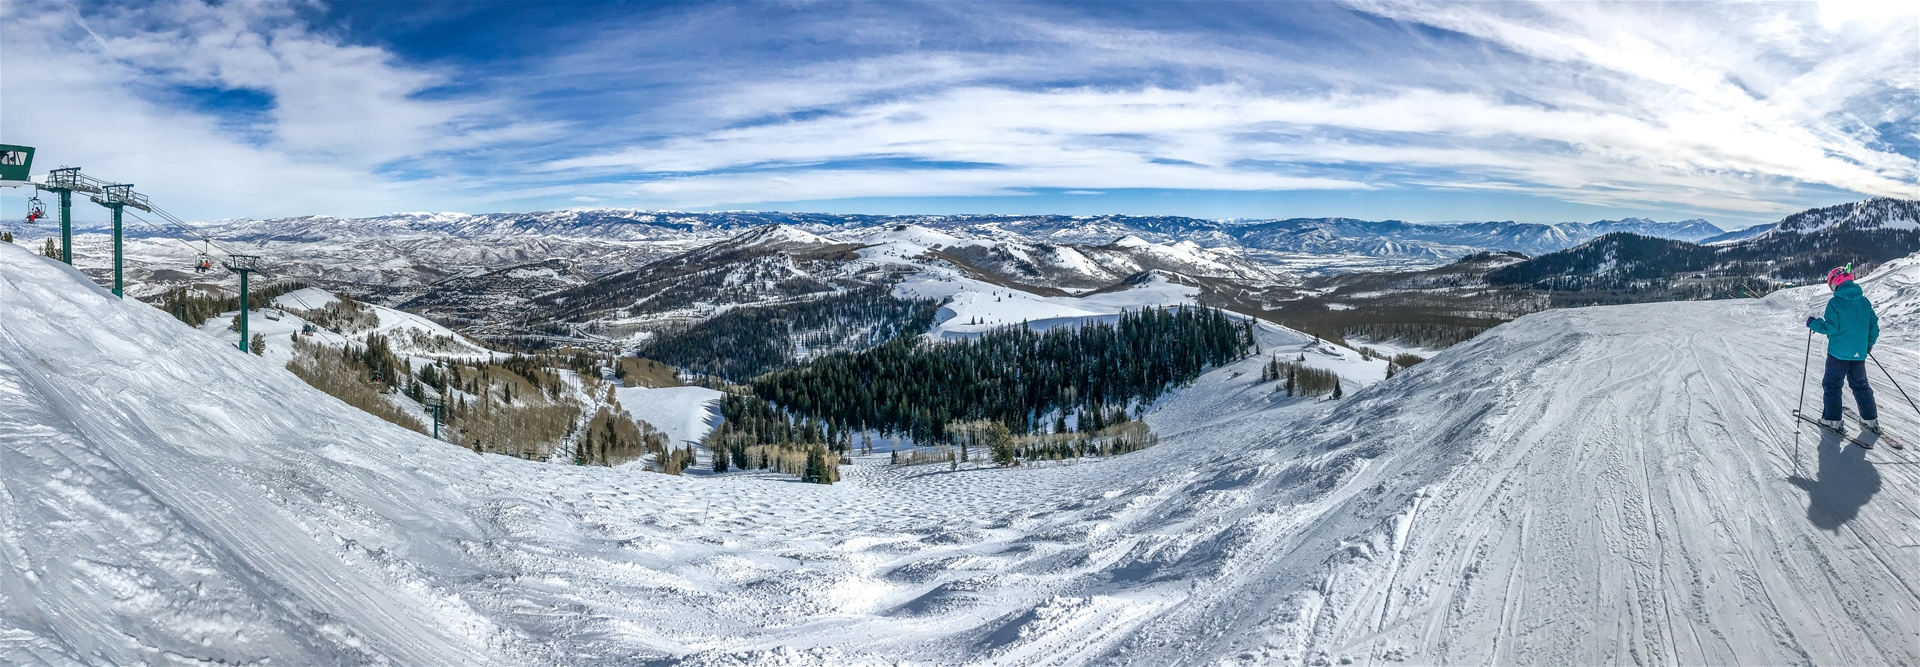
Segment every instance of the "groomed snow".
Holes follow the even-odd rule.
[[[770,664],[1898,664],[1920,661],[1920,561],[1912,556],[1920,477],[1913,453],[1849,448],[1789,421],[1803,356],[1801,319],[1825,298],[1820,287],[1757,300],[1592,308],[1531,314],[1338,402],[1276,399],[1252,358],[1215,371],[1161,403],[1149,417],[1163,444],[1106,461],[991,470],[904,469],[862,459],[829,488],[753,473],[684,477],[486,457],[389,426],[308,388],[269,360],[241,354],[147,306],[110,297],[67,268],[3,243],[0,247],[0,663],[589,663]],[[1876,353],[1901,378],[1920,368],[1909,332],[1895,331]],[[1920,417],[1883,386],[1883,418],[1899,432]]]
[[[1123,310],[1137,311],[1149,307],[1193,305],[1199,288],[1174,283],[1157,273],[1151,274],[1146,281],[1126,288],[1078,297],[1050,297],[990,284],[960,275],[931,273],[912,275],[897,286],[894,293],[904,298],[922,298],[947,302],[937,314],[929,335],[938,338],[975,336],[983,332],[1024,322],[1036,330],[1098,318],[1111,319]]]
[[[698,445],[720,422],[719,401],[723,394],[718,391],[702,387],[675,387],[665,388],[622,387],[614,389],[621,405],[636,418],[648,422],[668,435],[674,448],[690,443]]]

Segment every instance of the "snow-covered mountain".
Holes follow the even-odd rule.
[[[1605,289],[1626,289],[1649,293],[1676,279],[1701,278],[1801,282],[1817,279],[1836,266],[1870,267],[1920,250],[1920,201],[1877,198],[1855,203],[1809,210],[1791,215],[1771,227],[1752,228],[1707,239],[1707,244],[1694,244],[1621,232],[1599,237],[1582,245],[1533,258],[1525,266],[1510,268],[1507,282],[1543,284],[1538,281],[1604,276]],[[1584,286],[1562,283],[1552,289],[1588,289],[1602,285],[1589,283]],[[1620,281],[1640,281],[1635,286]]]
[[[262,220],[236,219],[205,224],[208,235],[274,258],[285,275],[327,285],[408,291],[458,275],[562,258],[591,273],[602,274],[636,266],[749,230],[774,225],[835,238],[869,229],[911,225],[971,239],[1030,245],[1106,246],[1131,236],[1156,244],[1185,242],[1238,255],[1258,264],[1264,255],[1254,251],[1403,258],[1441,262],[1480,250],[1518,250],[1535,254],[1561,249],[1614,230],[1694,241],[1722,232],[1700,220],[1664,224],[1643,219],[1545,225],[1528,223],[1419,224],[1337,218],[1215,221],[1173,216],[1090,216],[920,215],[896,216],[771,212],[684,212],[619,209],[585,209],[528,213],[402,213],[364,218],[310,216]],[[160,244],[153,250],[192,259],[193,250]],[[145,228],[129,229],[134,238],[144,238]]]
[[[898,225],[852,231],[838,235],[874,249],[863,256],[888,257],[897,262],[943,263],[968,268],[998,279],[1035,287],[1084,291],[1109,286],[1128,277],[1148,271],[1161,271],[1202,278],[1217,278],[1253,283],[1281,283],[1293,280],[1287,273],[1257,264],[1226,248],[1207,248],[1190,240],[1153,242],[1132,234],[1098,245],[1030,241],[1024,237],[979,237],[963,233],[952,233],[914,225]]]
[[[1605,234],[1622,231],[1677,240],[1696,241],[1724,233],[1720,228],[1700,219],[1665,224],[1642,218],[1549,224],[1505,222],[1447,224],[1419,224],[1396,221],[1370,221],[1342,218],[1322,218],[1261,221],[1241,221],[1225,228],[1227,233],[1248,246],[1264,249],[1327,254],[1358,254],[1382,256],[1428,256],[1448,260],[1483,250],[1516,251],[1539,254],[1568,248]]]
[[[559,272],[570,279],[615,274],[773,224],[838,242],[856,242],[873,230],[908,226],[935,231],[971,242],[957,248],[953,259],[978,263],[982,270],[1019,276],[1037,284],[1074,285],[1084,290],[1143,270],[1206,274],[1231,280],[1285,280],[1289,275],[1428,268],[1480,250],[1518,250],[1538,254],[1574,245],[1607,231],[1629,231],[1690,241],[1717,229],[1700,221],[1661,223],[1636,219],[1592,223],[1528,224],[1529,223],[1411,224],[1345,218],[1211,221],[1177,216],[907,215],[907,216],[734,211],[732,213],[581,209],[535,213],[402,213],[353,219],[326,216],[223,220],[198,226],[233,251],[265,256],[269,279],[297,280],[387,303],[455,303],[473,300],[453,292],[476,282],[472,278],[559,259],[571,269]],[[135,224],[127,230],[130,292],[146,298],[175,288],[212,284],[234,289],[232,276],[190,273],[202,249]],[[104,260],[110,246],[100,230],[82,225],[76,254],[97,279],[108,275]],[[1116,252],[1061,251],[1066,248],[1109,248],[1130,237],[1172,250],[1173,243],[1191,248],[1148,258],[1125,248]],[[498,305],[497,310],[519,305],[486,298],[449,307]],[[1202,248],[1218,257],[1191,258]]]
[[[1753,238],[1773,229],[1779,223],[1764,223],[1737,230],[1731,231],[1697,241],[1697,243],[1704,245],[1727,244]]]
[[[1864,201],[1808,210],[1788,216],[1778,223],[1769,233],[1782,234],[1807,234],[1830,230],[1844,231],[1909,230],[1920,229],[1920,201],[1876,197]]]
[[[1362,375],[1344,402],[1290,401],[1257,382],[1259,357],[1214,370],[1149,412],[1161,445],[1106,461],[997,470],[917,471],[860,458],[833,487],[745,475],[672,477],[479,455],[377,421],[309,388],[283,370],[133,301],[112,298],[70,268],[0,245],[0,496],[0,662],[35,664],[211,662],[271,663],[1082,664],[1796,663],[1897,664],[1920,662],[1920,562],[1906,555],[1919,509],[1911,452],[1859,449],[1791,421],[1803,353],[1800,320],[1827,296],[1819,287],[1742,300],[1559,310],[1525,316],[1385,381]],[[1862,282],[1889,318],[1877,355],[1898,378],[1920,371],[1920,342],[1900,318],[1920,310],[1920,260],[1891,263]],[[1364,361],[1269,325],[1259,332],[1266,353]],[[1881,417],[1899,433],[1920,414],[1883,390]]]
[[[1132,235],[1101,246],[1032,241],[1020,236],[981,237],[906,224],[835,231],[825,236],[787,225],[764,226],[630,270],[605,275],[579,285],[537,296],[516,315],[589,327],[640,340],[665,328],[679,327],[738,307],[779,305],[841,293],[864,286],[897,284],[905,276],[976,286],[978,292],[1020,292],[1022,297],[1072,297],[1102,290],[1127,289],[1128,281],[1159,273],[1175,281],[1215,280],[1237,285],[1278,286],[1293,282],[1292,276],[1251,262],[1226,249],[1209,249],[1188,241],[1156,243]]]

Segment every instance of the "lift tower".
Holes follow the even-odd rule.
[[[238,315],[238,329],[240,334],[239,349],[243,352],[249,351],[248,323],[249,319],[249,273],[260,270],[260,257],[251,255],[230,255],[223,263],[224,267],[240,276],[240,311]]]
[[[445,402],[443,398],[426,398],[422,404],[425,411],[433,415],[433,436],[436,440],[440,438],[440,427],[443,413],[445,406]]]
[[[113,293],[117,296],[123,296],[124,274],[123,235],[123,208],[130,206],[143,211],[153,211],[146,196],[133,192],[131,184],[113,184],[103,186],[101,194],[92,196],[91,201],[112,209],[112,222],[114,265],[114,282]]]
[[[40,189],[58,193],[61,228],[61,260],[69,265],[73,264],[72,251],[72,192],[79,192],[95,195],[104,193],[103,187],[105,183],[81,174],[78,167],[65,167],[48,171],[43,184],[39,185]]]

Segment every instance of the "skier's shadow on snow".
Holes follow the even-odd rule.
[[[1810,522],[1824,530],[1835,530],[1855,518],[1861,509],[1881,488],[1881,478],[1878,469],[1864,458],[1867,451],[1852,445],[1844,438],[1832,432],[1821,430],[1817,450],[1817,477],[1811,479],[1797,475],[1788,478],[1789,482],[1807,492],[1809,500],[1807,515]]]

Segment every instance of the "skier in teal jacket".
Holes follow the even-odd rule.
[[[1826,305],[1823,318],[1808,317],[1807,325],[1812,331],[1826,335],[1829,339],[1828,352],[1823,380],[1824,400],[1822,419],[1828,427],[1843,432],[1841,386],[1843,381],[1852,388],[1863,424],[1875,433],[1880,433],[1873,393],[1868,383],[1866,361],[1879,335],[1878,317],[1869,301],[1855,282],[1849,266],[1830,270],[1827,280],[1833,295]]]

